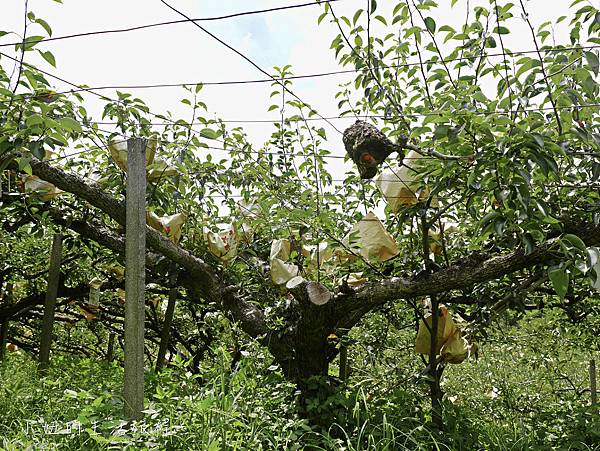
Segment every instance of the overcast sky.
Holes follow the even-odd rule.
[[[234,80],[265,78],[254,67],[189,23],[183,23],[133,32],[85,37],[39,44],[39,48],[51,50],[56,55],[57,69],[53,68],[32,53],[28,57],[31,62],[74,83],[84,83],[90,86]],[[323,9],[322,5],[203,23],[206,28],[248,56],[269,73],[274,66],[292,65],[294,74],[324,72],[339,69],[329,45],[338,31],[325,20],[319,27],[316,22]],[[63,5],[50,0],[29,0],[29,8],[51,25],[56,36],[95,30],[129,27],[149,23],[182,19],[158,0],[64,0]],[[226,120],[262,119],[279,118],[278,111],[268,113],[270,84],[253,84],[232,86],[206,86],[200,96],[208,105],[210,112]],[[308,0],[168,0],[172,5],[194,18],[223,15],[243,11],[303,3]],[[293,90],[325,116],[337,116],[337,84],[351,79],[351,75],[328,77],[295,82]],[[180,87],[132,91],[145,100],[153,112],[171,111],[188,119],[190,111],[179,102],[184,94]],[[526,3],[535,26],[547,20],[553,20],[567,13],[570,0],[532,0]],[[22,32],[24,0],[3,0],[0,30]],[[439,0],[441,7],[435,14],[439,23],[450,21],[457,28],[465,20],[466,0],[460,0],[451,10],[449,0]],[[504,43],[513,50],[534,49],[528,28],[520,21],[513,26]],[[253,143],[259,146],[267,140],[274,127],[269,124],[242,124]],[[366,8],[366,0],[342,0],[333,4],[337,14],[351,16],[359,8]],[[329,130],[330,149],[336,153],[344,153],[340,135]],[[87,108],[98,118],[99,105],[96,98],[86,94]],[[397,1],[379,0],[379,8],[384,14],[396,5]],[[350,118],[336,121],[336,125],[342,130],[354,121]],[[15,41],[15,35],[0,37],[0,43]],[[488,2],[471,0],[471,6]],[[57,82],[57,89],[69,88]],[[114,95],[114,91],[102,91],[107,95]]]

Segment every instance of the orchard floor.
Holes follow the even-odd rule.
[[[597,345],[579,336],[552,312],[543,317],[532,315],[496,326],[481,345],[478,360],[447,367],[443,382],[446,431],[437,435],[428,430],[429,414],[426,384],[417,378],[423,363],[412,352],[414,331],[396,330],[374,315],[354,333],[350,354],[353,369],[347,385],[323,404],[312,406],[328,427],[311,427],[295,413],[294,389],[262,350],[250,344],[239,365],[233,371],[225,347],[215,348],[196,376],[187,371],[185,361],[176,361],[159,375],[148,371],[144,420],[128,424],[121,419],[122,401],[120,396],[123,373],[119,365],[66,355],[54,355],[50,374],[42,380],[36,375],[34,358],[25,351],[9,352],[0,369],[0,448],[6,450],[74,449],[267,450],[434,450],[600,450],[600,414],[590,407],[588,363],[591,357],[598,361]],[[335,361],[330,372],[337,371]]]

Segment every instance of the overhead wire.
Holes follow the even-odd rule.
[[[228,45],[194,22],[204,20],[213,20],[272,11],[295,8],[317,4],[315,3],[305,4],[239,13],[215,18],[191,19],[163,1],[169,7],[183,16],[186,20],[167,22],[163,24],[191,22],[254,65],[259,70],[269,76],[269,79],[226,82],[215,82],[219,84],[233,83],[277,82],[279,84],[283,84],[256,65],[244,55]],[[116,101],[108,97],[93,92],[94,89],[103,89],[107,88],[83,88],[62,78],[36,68],[42,73],[77,88],[81,91],[87,91],[105,100]],[[289,122],[316,121],[323,120],[328,122],[335,119],[352,119],[347,116],[335,116],[325,117],[318,115],[321,117],[311,117],[295,120]],[[367,69],[365,68],[326,73],[286,77],[286,79],[303,78],[354,72]],[[273,120],[220,120],[221,123],[273,123]],[[543,52],[573,50],[580,50],[588,48],[595,48],[600,46],[579,46],[567,48],[540,49]],[[537,50],[513,52],[508,51],[497,54],[490,54],[487,56],[502,56],[532,53],[537,53]],[[152,123],[148,125],[167,125],[172,124],[186,127],[190,127],[195,124],[184,124],[175,121],[167,122]],[[562,109],[596,107],[600,106],[600,104],[586,104],[560,107]],[[490,115],[507,113],[503,111],[481,112],[466,112],[462,114],[475,114]],[[437,111],[428,113],[410,113],[409,116],[424,117],[439,114]],[[524,112],[551,110],[553,108],[531,108],[520,110]],[[245,150],[219,148],[208,146],[213,149],[234,152],[249,152]],[[117,124],[105,121],[92,121],[93,124],[102,125]],[[384,115],[369,115],[370,118],[393,119]],[[446,60],[447,62],[473,58],[472,56]],[[279,155],[281,153],[253,151],[257,154],[270,154]],[[327,155],[323,158],[337,158],[344,159],[344,156]],[[86,152],[81,151],[59,158],[60,159]],[[406,66],[419,63],[405,63],[397,66]],[[0,52],[4,56],[17,61],[15,58]],[[149,114],[158,117],[164,117],[150,112]],[[168,85],[146,85],[149,86],[166,86]],[[392,64],[381,68],[396,66]],[[31,67],[36,67],[26,63],[22,63]],[[206,125],[201,122],[196,125]],[[162,24],[153,24],[154,27]],[[294,155],[295,158],[303,155]],[[302,103],[306,105],[302,100],[298,98]],[[58,36],[55,40],[62,38]],[[174,84],[168,86],[179,86]],[[461,114],[459,112],[452,115]]]
[[[342,135],[342,132],[332,123],[326,119],[305,102],[288,87],[283,83],[263,69],[251,59],[243,53],[239,51],[199,24],[191,19],[191,18],[181,11],[174,7],[164,0],[158,0],[170,9],[188,20],[192,24],[201,30],[212,38],[238,55],[266,76],[271,78],[274,82],[278,84],[287,92],[299,101],[304,105],[310,108],[311,112],[322,118],[335,130]]]
[[[89,32],[85,32],[47,38],[39,41],[39,43],[44,43],[75,38],[129,32],[158,27],[185,23],[190,20],[186,19],[184,20],[168,21],[141,25],[132,27],[116,29],[101,30]],[[313,1],[299,4],[289,5],[270,8],[246,11],[218,16],[190,19],[194,22],[205,22],[216,21],[233,18],[251,15],[262,14],[271,12],[295,9],[336,2],[341,0],[320,0],[317,2]],[[0,44],[0,47],[6,47],[10,46],[23,45],[23,41]]]
[[[452,117],[473,115],[484,116],[490,116],[498,114],[510,114],[510,110],[474,111],[470,111],[464,110],[462,111],[452,111]],[[353,116],[336,115],[338,116],[327,116],[323,118],[317,117],[286,119],[286,122],[310,122],[328,120],[336,120],[353,119],[357,119]],[[279,119],[274,118],[272,119],[217,119],[221,123],[239,123],[243,124],[260,123],[270,124],[275,123],[280,123]],[[427,117],[443,115],[448,112],[440,110],[426,113],[412,112],[407,112],[405,116],[412,117]],[[583,108],[595,108],[600,107],[600,103],[589,103],[587,104],[575,104],[567,106],[556,106],[559,110]],[[552,107],[532,107],[530,108],[522,108],[518,110],[523,113],[532,112],[554,111]],[[384,115],[359,115],[364,118],[375,119],[394,120],[396,116]],[[91,121],[91,123],[99,125],[115,125],[117,122],[105,121]],[[170,123],[164,123],[159,122],[148,124],[154,126],[165,126]],[[207,125],[201,122],[198,122],[190,125]]]
[[[226,80],[216,81],[198,81],[167,83],[137,84],[121,85],[84,86],[82,85],[74,89],[56,92],[51,94],[57,95],[113,89],[117,90],[138,89],[148,89],[169,88],[200,85],[205,86],[221,86],[268,83],[274,83],[272,78],[259,79]],[[287,76],[285,80],[297,80],[308,79],[347,74],[368,71],[369,67],[357,68],[317,73]],[[600,48],[600,45],[591,45],[589,46],[560,47],[544,49],[540,49],[544,53],[565,51],[588,50]],[[383,69],[406,68],[414,66],[419,66],[420,62],[410,62],[406,63],[374,66],[373,68],[378,70]],[[488,57],[503,57],[524,55],[537,52],[534,50],[525,50],[525,51],[494,53],[487,54]],[[431,61],[431,63],[454,62],[477,59],[480,55],[475,56],[463,56],[455,58]],[[36,97],[38,94],[23,96],[22,98]]]

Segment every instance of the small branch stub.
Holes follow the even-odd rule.
[[[326,287],[319,283],[315,282],[308,282],[306,288],[309,299],[313,304],[318,305],[325,305],[331,298],[331,294]]]
[[[311,281],[307,281],[300,276],[292,278],[286,285],[286,288],[292,293],[299,302],[306,304],[310,302],[315,305],[320,306],[327,304],[332,297],[332,296],[328,289],[320,283]]]

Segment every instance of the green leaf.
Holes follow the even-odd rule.
[[[24,47],[26,51],[31,49],[45,38],[44,36],[30,36],[26,38],[24,42]],[[23,45],[22,43],[16,45],[18,49],[22,47]]]
[[[431,34],[435,33],[436,28],[436,24],[433,18],[429,17],[428,17],[424,19],[424,21],[427,29]]]
[[[29,175],[32,175],[32,169],[30,165],[31,157],[31,155],[27,155],[25,156],[17,159],[19,170],[25,172]]]
[[[319,17],[317,21],[318,26],[322,21],[328,14],[327,11],[323,13],[319,16]]]
[[[25,122],[26,126],[30,128],[35,126],[36,125],[42,124],[44,123],[44,119],[40,115],[34,114],[35,115],[28,116],[25,120]]]
[[[570,234],[566,234],[561,238],[566,241],[567,241],[575,247],[583,252],[587,251],[586,250],[586,246],[582,240],[578,237],[576,235]]]
[[[216,139],[218,136],[217,132],[213,130],[208,128],[205,128],[200,131],[200,135],[205,138],[210,139]]]
[[[449,126],[445,125],[440,125],[435,128],[434,136],[438,139],[439,139],[447,137],[450,129]]]
[[[353,18],[353,24],[356,25],[360,17],[364,10],[362,9],[358,9],[354,15]]]
[[[68,117],[64,117],[59,120],[60,125],[67,131],[72,132],[82,132],[82,129],[80,123],[72,118]]]
[[[32,169],[29,163],[27,163],[20,169],[29,175],[31,176],[32,174]]]
[[[374,17],[374,19],[380,21],[383,25],[387,26],[388,25],[387,22],[383,16],[379,15],[378,15]]]
[[[497,44],[493,36],[489,36],[486,40],[486,46],[489,48],[496,48],[497,46]]]
[[[38,50],[39,54],[51,65],[54,67],[56,67],[56,61],[54,55],[49,51],[42,51]]]
[[[531,136],[540,149],[543,149],[544,147],[544,138],[538,133],[532,133]]]
[[[521,238],[522,242],[525,247],[525,251],[526,255],[529,255],[534,250],[535,246],[535,242],[531,234],[527,233],[524,233]]]
[[[502,237],[504,232],[506,221],[504,218],[498,218],[494,223],[494,231],[497,236]]]
[[[44,30],[49,34],[47,35],[52,36],[52,30],[48,23],[44,20],[39,18],[34,21],[37,23],[44,28]]]
[[[586,51],[585,54],[586,59],[592,70],[596,76],[598,75],[600,67],[600,62],[598,57],[594,52]]]
[[[562,301],[564,300],[569,284],[569,276],[567,272],[562,268],[556,268],[548,272],[548,275],[554,289]]]

